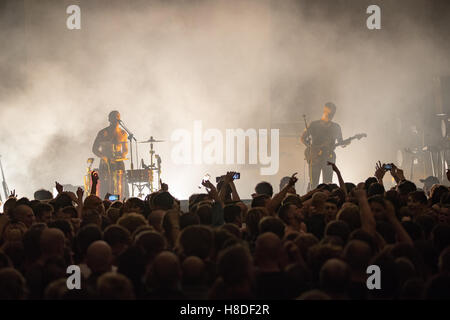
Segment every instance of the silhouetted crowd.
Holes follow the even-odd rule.
[[[170,193],[170,186],[163,184],[161,189],[144,199],[134,198],[111,202],[79,189],[76,193],[66,191],[57,183],[58,196],[46,190],[35,191],[34,200],[13,195],[4,203],[4,211],[0,218],[0,299],[141,299],[164,300],[245,299],[294,299],[315,300],[338,299],[450,299],[450,189],[432,177],[423,180],[423,186],[418,186],[404,178],[403,171],[395,166],[390,171],[377,163],[375,175],[358,184],[344,183],[338,168],[330,163],[339,178],[340,184],[323,184],[304,195],[298,195],[295,189],[296,176],[284,177],[276,188],[266,182],[256,184],[250,206],[242,202],[233,179],[234,172],[227,173],[216,186],[204,180],[205,193],[190,195],[188,210],[180,211],[180,201]],[[378,265],[381,275],[379,289],[368,287],[369,265]],[[75,265],[80,272],[79,288],[69,288],[68,283],[76,283],[68,267]],[[397,185],[387,191],[383,185],[383,178],[388,171]]]

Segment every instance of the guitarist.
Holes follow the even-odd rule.
[[[320,120],[314,121],[304,130],[301,136],[301,142],[308,147],[305,153],[309,167],[310,182],[307,190],[312,190],[316,188],[319,183],[320,174],[322,173],[323,183],[332,183],[333,170],[331,166],[327,165],[327,161],[334,163],[336,162],[336,155],[334,151],[336,142],[340,144],[344,147],[351,143],[343,140],[342,133],[340,125],[332,121],[333,118],[336,112],[336,106],[331,102],[327,102],[324,107],[323,114]]]

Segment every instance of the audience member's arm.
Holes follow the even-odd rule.
[[[202,185],[206,188],[209,195],[211,199],[218,203],[219,203],[223,206],[224,204],[222,200],[221,200],[216,188],[209,180],[203,180],[202,183]]]
[[[274,215],[276,211],[277,207],[278,208],[290,189],[295,186],[295,182],[296,183],[298,179],[295,177],[298,173],[294,173],[291,177],[287,185],[277,194],[267,203],[266,207],[268,210],[270,215]]]
[[[233,181],[233,177],[235,173],[236,172],[227,172],[227,174],[225,175],[223,184],[219,192],[219,197],[221,202],[224,203],[227,189],[227,186]]]
[[[390,170],[391,174],[395,181],[397,185],[401,182],[405,180],[404,174],[403,170],[396,167],[395,164],[390,164],[392,165],[392,169]]]
[[[82,219],[81,218],[82,216],[83,204],[83,199],[84,191],[83,189],[79,187],[77,190],[77,210],[78,218]]]
[[[361,228],[373,236],[375,236],[376,230],[376,222],[369,205],[365,189],[361,188],[356,188],[353,192],[358,201],[359,207],[360,208],[361,224]]]
[[[225,223],[224,219],[223,208],[222,204],[218,202],[215,202],[212,207],[212,226],[215,227],[221,226]]]
[[[378,183],[382,184],[383,186],[383,179],[385,175],[386,171],[386,170],[384,167],[385,164],[381,164],[381,163],[379,160],[377,164],[376,162],[376,168],[374,176],[377,178]]]
[[[170,210],[166,213],[168,220],[169,218],[171,232],[170,233],[171,237],[170,242],[175,246],[178,236],[180,232],[180,225],[179,221],[180,217],[179,211],[175,210]]]
[[[95,171],[94,170],[91,174],[92,185],[91,186],[91,195],[97,195],[97,186],[99,178],[98,173]]]
[[[63,192],[63,186],[56,181],[55,182],[55,187],[59,195],[60,194]]]
[[[315,193],[320,191],[321,190],[317,188],[315,189],[310,191],[306,194],[300,197],[300,199],[302,202],[303,204],[306,201],[310,200],[314,194]]]
[[[214,185],[208,180],[206,181],[202,181],[202,185],[207,189],[209,195],[214,201],[214,203],[212,207],[212,226],[217,227],[215,226],[220,226],[224,224],[223,209],[224,203],[221,199]]]
[[[403,242],[408,243],[412,245],[413,243],[412,239],[411,238],[407,232],[403,227],[397,218],[395,213],[395,209],[393,205],[390,201],[386,200],[384,200],[384,201],[386,208],[386,217],[389,223],[391,223],[394,228],[399,242]]]
[[[236,187],[233,180],[232,182],[231,180],[230,185],[232,192],[232,201],[241,201],[240,197],[237,191]]]
[[[346,196],[347,194],[347,192],[344,180],[343,179],[339,169],[338,168],[335,164],[331,162],[327,162],[327,164],[331,166],[333,170],[336,174],[337,175],[340,187],[344,193]]]

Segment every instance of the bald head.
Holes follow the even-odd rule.
[[[100,240],[92,243],[88,248],[86,257],[86,261],[89,268],[95,273],[102,273],[110,271],[113,257],[111,247],[104,241]]]
[[[108,119],[110,123],[115,124],[120,120],[120,113],[117,111],[111,111],[108,116]]]
[[[18,220],[23,223],[28,227],[26,228],[30,228],[31,226],[35,221],[35,217],[33,211],[29,206],[25,205],[20,205],[14,208],[14,217]]]
[[[255,252],[256,261],[258,265],[262,263],[269,263],[267,262],[277,263],[280,256],[281,248],[281,241],[279,237],[273,233],[267,232],[261,235],[257,238]]]
[[[202,281],[204,277],[205,265],[203,261],[199,258],[195,256],[190,256],[185,259],[182,264],[183,280],[184,283],[189,284],[197,284]]]
[[[171,287],[175,286],[179,282],[181,275],[181,270],[179,261],[177,256],[171,252],[165,251],[158,255],[155,259],[153,263],[152,270],[152,274],[157,283],[161,287]]]
[[[48,257],[57,256],[61,257],[64,255],[65,239],[64,233],[60,230],[55,228],[47,228],[42,231],[40,238],[40,244],[41,252],[44,257]]]

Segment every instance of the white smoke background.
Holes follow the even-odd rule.
[[[182,199],[199,190],[197,186],[206,172],[214,177],[232,169],[242,172],[242,181],[236,182],[242,198],[248,198],[257,182],[264,180],[272,182],[277,191],[279,178],[291,172],[300,172],[300,192],[305,181],[303,157],[282,168],[277,176],[259,176],[259,166],[236,166],[176,165],[172,163],[170,135],[175,129],[184,128],[192,131],[194,120],[202,120],[204,129],[249,128],[270,128],[274,122],[298,121],[298,133],[302,131],[301,115],[306,114],[310,120],[319,119],[324,102],[334,101],[338,108],[335,121],[341,124],[344,137],[365,131],[369,137],[337,151],[338,164],[346,181],[359,182],[373,174],[376,159],[391,162],[397,143],[395,117],[416,117],[412,111],[424,105],[418,101],[427,101],[432,75],[449,73],[445,52],[430,34],[430,29],[399,6],[387,1],[396,14],[382,12],[382,31],[368,31],[365,25],[368,1],[361,1],[354,9],[334,11],[311,1],[228,0],[200,1],[24,1],[25,25],[19,25],[7,19],[8,11],[19,6],[11,1],[1,0],[2,27],[0,33],[4,45],[0,53],[0,152],[10,188],[29,198],[37,188],[52,188],[55,180],[64,184],[82,185],[88,157],[93,157],[91,148],[97,132],[108,125],[107,116],[110,111],[119,110],[125,123],[140,141],[153,137],[167,141],[154,146],[162,158],[163,178],[174,195]],[[66,7],[71,4],[80,4],[82,30],[71,31],[66,28]],[[139,156],[149,163],[148,144],[139,144]],[[420,1],[418,12],[429,12],[426,1]],[[303,147],[292,145],[299,154],[303,153]]]

